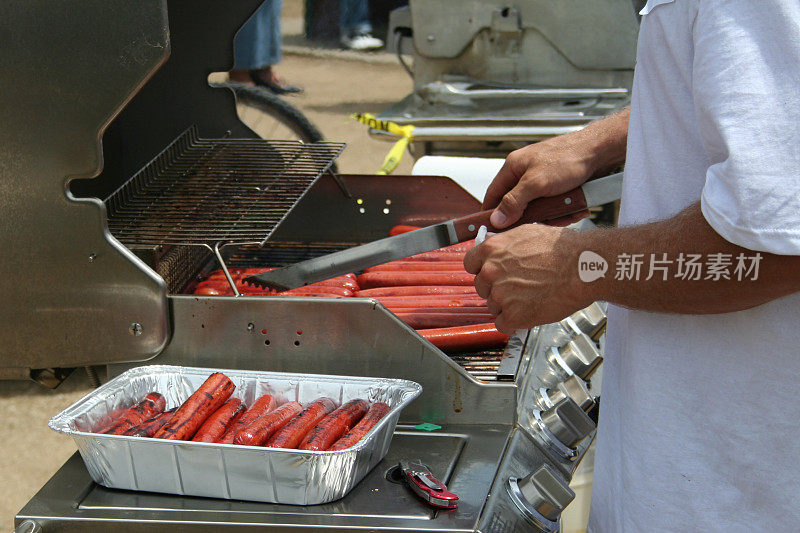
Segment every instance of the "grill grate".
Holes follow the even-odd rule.
[[[199,139],[193,126],[177,139],[155,159],[106,200],[109,231],[125,245],[211,245],[237,243],[264,243],[300,199],[321,175],[329,169],[344,147],[341,143],[320,142],[307,144],[297,141],[269,141],[257,139]]]
[[[488,351],[453,354],[450,355],[451,359],[478,379],[486,381],[494,381],[498,380],[498,369],[500,366],[503,355],[503,350],[490,350]]]

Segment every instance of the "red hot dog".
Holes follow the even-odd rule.
[[[145,421],[139,425],[131,428],[124,432],[123,435],[130,436],[147,437],[151,437],[170,420],[177,407],[176,407],[153,417]]]
[[[302,404],[293,400],[284,404],[273,411],[260,417],[238,432],[234,438],[234,443],[242,445],[262,446],[273,435],[295,417],[303,410]]]
[[[437,347],[446,352],[467,351],[501,347],[507,343],[509,336],[498,331],[493,323],[474,325],[421,330],[417,332]]]
[[[368,409],[369,403],[362,399],[355,399],[348,402],[328,415],[315,425],[302,442],[298,448],[302,450],[311,450],[318,451],[325,450],[329,447],[360,420],[364,416]]]
[[[198,430],[191,441],[204,442],[216,442],[224,433],[233,420],[246,409],[246,405],[238,398],[230,398],[223,406],[218,409],[210,416],[206,420]]]
[[[153,438],[162,438],[172,440],[189,440],[208,417],[227,401],[235,389],[233,382],[226,376],[220,373],[214,373],[182,404],[174,414],[171,420],[155,434]]]
[[[258,398],[249,409],[231,423],[226,431],[217,442],[221,443],[232,444],[237,433],[262,416],[274,410],[277,405],[273,396],[269,394],[265,394]]]
[[[390,411],[390,407],[386,403],[380,402],[375,402],[369,409],[360,422],[328,448],[328,451],[333,451],[342,450],[351,447],[359,441]]]
[[[323,397],[316,400],[293,418],[267,441],[266,446],[278,448],[296,448],[309,431],[323,418],[328,414],[335,409],[335,403],[331,398]]]
[[[162,395],[156,392],[151,392],[146,395],[144,399],[125,411],[115,423],[101,433],[108,434],[120,435],[129,429],[140,424],[145,421],[162,412],[166,405],[166,400]]]

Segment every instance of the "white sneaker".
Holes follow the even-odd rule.
[[[351,50],[362,51],[374,50],[383,47],[384,45],[383,41],[374,37],[369,33],[353,33],[342,36],[341,42],[344,47]]]

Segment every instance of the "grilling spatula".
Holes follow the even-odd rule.
[[[510,227],[499,229],[493,228],[488,220],[493,210],[487,210],[394,236],[276,269],[260,274],[247,277],[243,281],[259,286],[281,291],[299,287],[348,273],[361,271],[369,267],[473,239],[481,225],[486,225],[490,231],[499,232],[527,223],[541,222],[561,217],[618,200],[621,195],[622,173],[585,182],[582,186],[557,196],[538,198],[529,203],[520,220]]]

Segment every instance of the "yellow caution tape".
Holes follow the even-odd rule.
[[[414,125],[401,126],[390,121],[379,119],[370,113],[352,114],[352,118],[374,129],[384,131],[401,137],[390,150],[377,174],[380,175],[385,175],[389,174],[395,170],[399,164],[407,148],[413,137]]]

